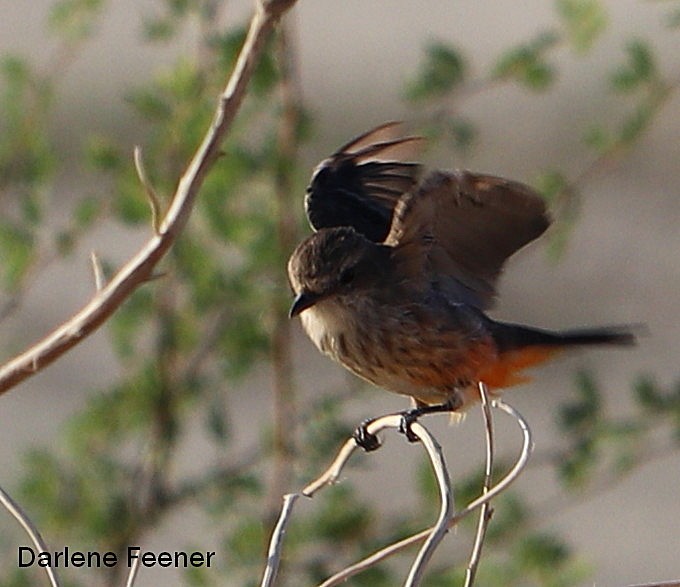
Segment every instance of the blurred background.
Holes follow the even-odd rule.
[[[165,277],[141,288],[108,325],[51,366],[0,398],[0,483],[25,505],[53,549],[114,550],[141,540],[151,550],[217,550],[220,567],[204,573],[144,569],[136,584],[254,585],[264,562],[264,544],[281,494],[302,486],[329,462],[344,436],[362,419],[405,407],[404,400],[362,384],[325,359],[284,315],[290,299],[283,268],[291,248],[307,231],[300,202],[312,167],[350,138],[386,120],[402,120],[432,140],[423,158],[428,167],[465,167],[530,183],[545,193],[558,219],[548,235],[510,260],[494,317],[551,328],[639,322],[647,327],[636,349],[578,352],[538,371],[534,383],[510,390],[505,398],[527,418],[535,434],[536,452],[532,466],[498,504],[479,576],[483,585],[623,585],[680,578],[679,494],[680,382],[677,347],[680,342],[680,108],[680,3],[673,1],[435,1],[299,1],[256,74],[252,90],[179,244],[162,267]],[[89,253],[96,250],[108,272],[116,271],[151,235],[148,207],[132,167],[132,147],[140,145],[158,193],[168,196],[204,131],[252,10],[251,2],[92,0],[0,2],[0,274],[0,348],[4,359],[14,356],[82,307],[94,293]],[[288,582],[306,585],[409,530],[424,527],[434,518],[433,487],[419,450],[395,436],[346,475],[340,486],[306,505],[286,558]],[[462,504],[477,493],[484,452],[481,417],[475,409],[457,427],[432,417]],[[0,585],[36,584],[43,577],[16,567],[16,545],[27,543],[8,514],[0,515]],[[431,585],[456,584],[471,547],[471,525],[451,534],[432,566]],[[515,424],[498,415],[499,470],[510,463],[520,444]],[[351,585],[396,585],[404,559]],[[85,584],[122,584],[120,575],[102,572],[66,575]]]

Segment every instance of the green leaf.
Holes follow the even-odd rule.
[[[530,89],[538,91],[546,89],[553,81],[555,77],[555,72],[553,68],[546,60],[546,55],[549,50],[554,47],[559,39],[555,33],[549,32],[540,35],[532,41],[514,48],[508,51],[502,55],[493,69],[492,76],[497,79],[514,80]]]
[[[577,51],[584,52],[590,49],[606,28],[608,19],[603,4],[598,0],[558,0],[557,7],[559,13],[563,20],[569,41]]]
[[[137,351],[136,342],[138,337],[149,325],[149,319],[153,311],[153,300],[151,290],[147,288],[141,288],[136,291],[116,312],[108,323],[114,349],[121,358],[128,359],[135,357]]]
[[[138,90],[128,95],[127,100],[143,118],[150,122],[166,122],[172,117],[172,109],[167,100],[157,94],[159,92],[149,89]]]
[[[88,164],[99,171],[108,172],[113,172],[121,169],[124,161],[119,148],[110,140],[102,136],[91,136],[88,140],[85,149],[85,154]]]
[[[469,120],[457,117],[449,121],[448,128],[448,134],[454,148],[464,152],[469,150],[473,146],[478,135],[478,130],[474,123]]]
[[[518,558],[525,567],[533,571],[537,570],[549,572],[555,572],[555,570],[567,561],[570,556],[570,551],[566,544],[559,538],[551,534],[535,534],[520,541],[516,549]]]
[[[432,42],[426,49],[425,62],[421,65],[418,75],[407,85],[405,93],[407,99],[414,102],[440,97],[450,92],[464,81],[466,70],[466,64],[461,51],[441,42]]]
[[[335,485],[327,490],[326,499],[319,514],[315,517],[313,527],[309,530],[320,539],[331,540],[335,545],[356,540],[366,536],[370,528],[373,517],[371,509],[360,503],[351,490],[346,486]]]
[[[251,81],[251,89],[256,96],[262,97],[268,94],[274,87],[278,79],[278,69],[273,54],[273,43],[269,41],[255,68]],[[240,27],[214,39],[213,45],[217,50],[219,58],[219,70],[224,71],[231,71],[246,38],[246,27]]]
[[[80,200],[75,207],[74,215],[74,219],[77,229],[85,229],[91,226],[98,216],[101,210],[100,202],[98,198],[92,197],[85,197]]]
[[[103,0],[58,0],[51,8],[48,22],[53,31],[62,36],[66,41],[73,42],[81,41],[91,35],[94,29],[95,21],[104,5]]]
[[[145,19],[143,23],[143,34],[146,39],[152,42],[157,41],[168,41],[175,37],[177,30],[177,24],[172,18],[154,18],[152,19]]]
[[[34,245],[34,240],[32,234],[24,229],[6,222],[0,222],[0,258],[2,258],[2,263],[0,266],[0,274],[6,287],[11,290],[19,285],[22,278],[29,267],[33,257]]]
[[[602,154],[613,148],[615,142],[614,138],[610,132],[600,124],[594,124],[589,127],[584,135],[584,142],[590,147],[594,149],[597,153]]]
[[[613,74],[611,80],[612,85],[617,91],[624,92],[630,92],[645,84],[657,78],[657,68],[655,56],[651,48],[648,43],[640,39],[636,39],[629,42],[626,47],[627,59],[626,63],[618,68]]]
[[[653,118],[654,110],[650,104],[644,103],[638,105],[628,117],[624,120],[619,132],[619,140],[623,145],[628,145],[636,141],[647,128]]]
[[[586,371],[579,371],[575,377],[575,381],[578,394],[578,399],[572,403],[563,405],[560,410],[559,415],[561,428],[568,432],[581,432],[585,429],[593,427],[600,419],[602,410],[601,393],[592,374]]]
[[[543,173],[538,176],[535,182],[536,188],[549,204],[554,204],[569,188],[568,180],[562,172],[555,170],[551,170]]]
[[[648,375],[644,375],[639,377],[633,384],[633,388],[634,396],[638,404],[644,409],[654,413],[662,412],[666,405],[666,401],[664,395],[658,386],[654,378]]]

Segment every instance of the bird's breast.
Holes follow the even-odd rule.
[[[397,393],[414,396],[428,403],[437,403],[445,400],[454,388],[464,387],[474,380],[480,368],[495,351],[487,338],[464,328],[441,328],[424,318],[417,308],[399,307],[377,303],[373,300],[366,300],[362,303],[344,304],[332,299],[320,302],[300,314],[304,329],[318,348],[356,374],[374,384]]]

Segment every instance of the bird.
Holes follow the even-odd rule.
[[[497,286],[505,261],[515,252],[543,234],[552,222],[544,198],[527,185],[499,177],[462,170],[425,172],[421,163],[407,160],[424,139],[417,136],[398,136],[402,123],[387,122],[353,139],[316,166],[305,196],[305,211],[313,232],[295,248],[286,267],[294,297],[289,317],[300,317],[304,330],[318,349],[361,378],[377,386],[413,399],[414,407],[403,412],[402,431],[413,441],[417,440],[409,426],[424,413],[449,411],[460,413],[479,400],[478,384],[485,384],[491,397],[497,397],[504,389],[531,380],[524,370],[545,362],[563,350],[586,345],[633,345],[636,338],[632,327],[627,325],[556,331],[496,320],[487,315],[497,296]],[[366,431],[366,422],[355,431],[355,440],[367,450],[377,449],[378,441]]]

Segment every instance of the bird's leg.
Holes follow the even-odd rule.
[[[368,418],[361,423],[355,430],[352,435],[356,443],[367,452],[370,452],[378,449],[381,445],[380,441],[377,435],[369,432],[367,427],[376,419],[374,418]]]
[[[412,431],[411,426],[415,422],[422,416],[427,414],[447,412],[453,412],[459,409],[463,403],[459,393],[453,393],[446,401],[440,404],[427,405],[417,401],[416,407],[401,412],[401,421],[399,431],[405,435],[409,442],[417,442],[419,439],[416,434]]]

